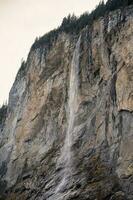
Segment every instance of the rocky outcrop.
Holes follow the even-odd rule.
[[[0,109],[0,133],[2,131],[5,124],[7,112],[7,105],[3,105]]]
[[[19,71],[14,84],[10,92],[8,111],[5,127],[1,133],[0,148],[0,191],[1,199],[12,200],[18,199],[45,200],[118,200],[133,200],[133,144],[133,86],[133,58],[132,54],[133,50],[133,7],[128,7],[124,12],[116,11],[109,14],[109,15],[94,22],[91,27],[87,27],[81,31],[79,35],[61,33],[49,49],[45,44],[30,51],[27,61]]]

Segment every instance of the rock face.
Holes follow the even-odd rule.
[[[87,27],[81,31],[79,35],[66,34],[66,33],[59,34],[57,40],[53,42],[52,46],[48,49],[45,44],[30,51],[25,67],[20,69],[13,86],[10,92],[8,110],[8,114],[4,128],[0,135],[0,193],[1,199],[12,200],[25,200],[27,199],[36,200],[120,200],[133,199],[133,119],[133,15],[133,7],[129,7],[123,12],[118,10],[99,20],[94,22],[91,27]]]

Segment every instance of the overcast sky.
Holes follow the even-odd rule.
[[[14,81],[17,72],[20,66],[21,60],[22,58],[26,59],[27,55],[32,44],[37,36],[41,36],[45,33],[52,29],[57,27],[61,22],[63,17],[68,15],[70,13],[74,13],[77,15],[79,15],[86,11],[91,11],[101,0],[0,0],[0,106],[8,97],[9,91]]]

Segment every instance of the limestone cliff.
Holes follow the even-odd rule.
[[[10,93],[7,118],[3,129],[0,134],[0,193],[1,199],[12,200],[24,200],[28,199],[35,200],[118,200],[133,200],[133,135],[133,81],[133,6],[126,8],[124,12],[118,10],[111,13],[109,15],[94,22],[92,26],[84,28],[79,34],[70,34],[62,33],[55,39],[49,49],[46,44],[41,45],[36,48],[32,48],[25,64],[19,71]]]

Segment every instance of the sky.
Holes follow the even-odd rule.
[[[31,46],[33,43],[36,37],[44,35],[47,32],[57,27],[61,24],[63,17],[67,16],[69,13],[74,14],[78,16],[86,11],[90,11],[95,8],[95,7],[101,0],[0,0],[0,106],[8,99],[8,95],[15,78],[17,72],[20,67],[22,58],[26,59]]]

